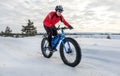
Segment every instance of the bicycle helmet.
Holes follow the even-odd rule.
[[[63,12],[63,7],[61,5],[57,5],[55,8],[55,11]]]

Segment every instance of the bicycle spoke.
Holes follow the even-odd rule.
[[[74,45],[73,46],[70,42],[67,42],[66,44],[65,42],[66,52],[64,48],[64,54],[66,58],[68,61],[69,62],[71,63],[74,62],[75,58],[76,60],[76,54],[75,50]]]

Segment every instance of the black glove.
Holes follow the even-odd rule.
[[[54,26],[52,26],[51,29],[56,30],[58,29]]]
[[[73,28],[70,24],[68,27],[69,29],[73,29]]]

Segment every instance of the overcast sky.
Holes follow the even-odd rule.
[[[30,19],[34,22],[34,25],[38,28],[36,29],[40,32],[44,30],[42,24],[44,18],[50,11],[54,11],[55,6],[59,4],[63,5],[64,9],[63,15],[68,22],[75,28],[72,32],[109,32],[116,32],[120,33],[120,8],[119,10],[120,4],[120,0],[0,0],[0,31],[4,30],[6,26],[10,26],[14,33],[15,32],[20,32],[22,27],[22,25],[26,25],[27,24],[27,20]]]

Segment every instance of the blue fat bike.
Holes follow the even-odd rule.
[[[81,49],[79,45],[76,40],[72,39],[74,38],[67,37],[65,36],[64,31],[64,30],[69,28],[65,27],[60,27],[62,28],[59,27],[56,29],[61,30],[61,33],[56,35],[57,36],[52,37],[52,48],[55,49],[56,49],[59,44],[60,44],[59,49],[61,58],[64,63],[65,64],[69,66],[74,67],[76,66],[80,63],[81,59],[81,55],[82,57],[81,53]],[[53,51],[52,53],[49,49],[49,45],[48,38],[45,34],[43,40],[42,38],[41,47],[42,53],[44,57],[49,58],[53,55]]]

